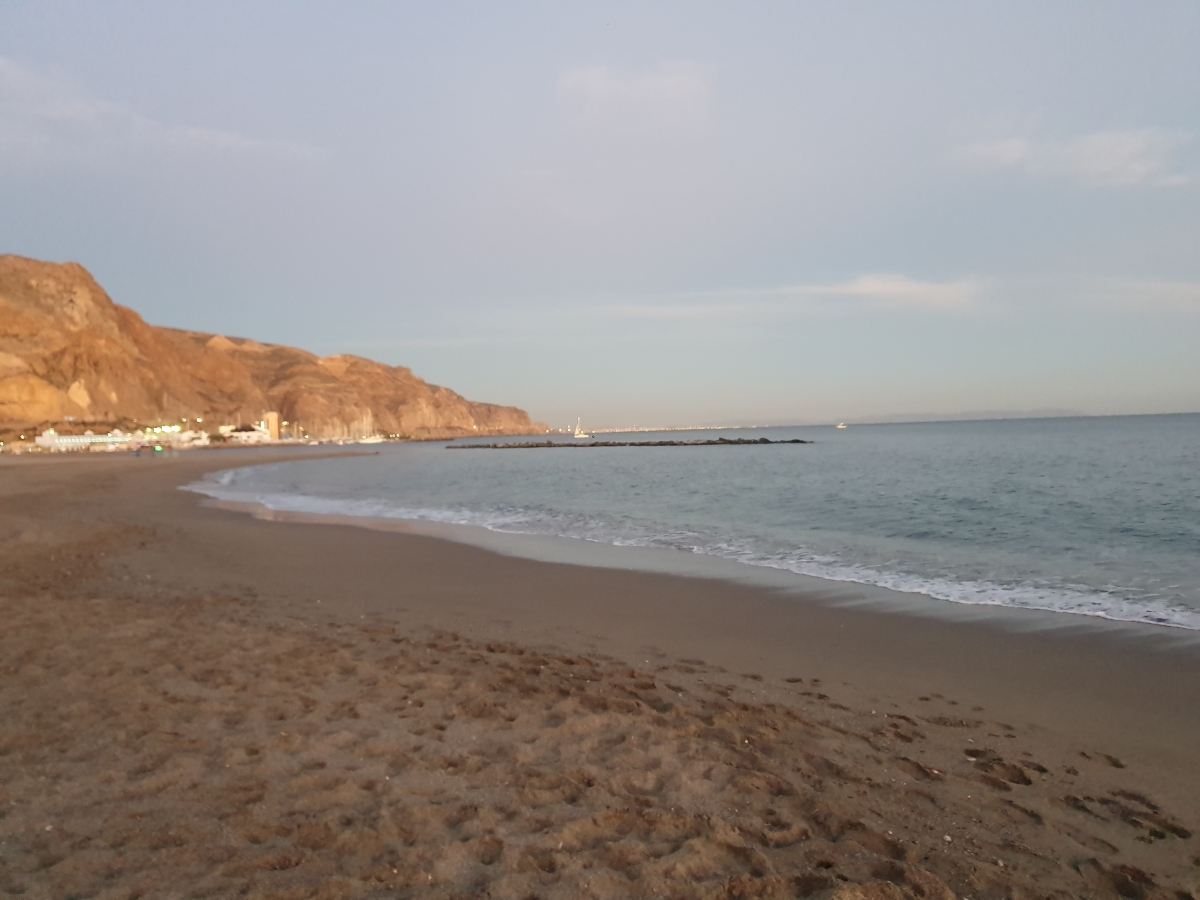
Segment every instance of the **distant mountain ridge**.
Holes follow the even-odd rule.
[[[132,310],[114,303],[85,268],[75,263],[59,264],[0,254],[0,435],[50,426],[61,428],[169,423],[203,418],[205,430],[215,431],[219,424],[258,421],[266,410],[275,410],[313,437],[339,438],[381,433],[421,439],[474,435],[507,435],[545,432],[546,428],[519,408],[469,401],[447,388],[428,384],[404,367],[392,367],[357,356],[343,355],[322,358],[303,350],[249,340],[148,325]]]

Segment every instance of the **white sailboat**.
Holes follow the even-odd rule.
[[[577,439],[589,439],[593,436],[581,430],[581,418],[579,418],[575,429],[572,436]]]

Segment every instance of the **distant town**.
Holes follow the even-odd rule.
[[[225,445],[242,446],[275,444],[374,443],[400,439],[401,435],[368,434],[357,438],[344,438],[324,442],[310,437],[300,423],[282,420],[278,412],[270,411],[259,421],[246,424],[224,424],[211,432],[203,426],[204,418],[183,419],[177,424],[160,424],[123,432],[119,427],[102,434],[87,430],[79,434],[58,432],[55,428],[48,428],[29,440],[23,434],[17,442],[0,442],[0,450],[13,453],[32,452],[64,452],[97,451],[101,452],[182,450]]]

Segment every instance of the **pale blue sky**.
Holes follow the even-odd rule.
[[[6,2],[0,5],[0,251],[86,264],[114,297],[154,322],[402,363],[475,399],[517,404],[550,423],[657,424],[824,421],[912,413],[1063,408],[1094,413],[1200,411],[1200,6],[1194,3],[562,3]]]

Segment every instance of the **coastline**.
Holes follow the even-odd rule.
[[[467,545],[502,555],[539,562],[631,571],[717,581],[762,588],[825,605],[872,608],[880,612],[989,625],[1009,631],[1063,630],[1084,633],[1105,633],[1173,645],[1200,645],[1200,630],[1177,625],[1047,608],[961,602],[869,583],[808,574],[716,556],[673,549],[630,546],[564,536],[498,530],[479,525],[390,517],[278,510],[256,501],[242,501],[212,497],[188,483],[179,488],[200,494],[202,506],[248,515],[261,521],[335,525],[402,534],[420,535]]]
[[[541,460],[490,455],[467,466],[439,446],[380,448],[379,458],[303,467],[232,471],[196,487],[213,498],[264,504],[276,510],[363,517],[399,518],[486,528],[498,532],[571,537],[593,544],[678,550],[838,582],[864,584],[966,605],[1015,607],[1200,630],[1199,590],[1186,523],[1197,514],[1194,470],[1186,456],[1200,418],[1182,427],[1157,422],[1155,450],[1137,473],[1125,472],[1123,460],[1149,437],[1125,423],[1105,429],[1101,440],[1036,428],[1029,434],[972,427],[955,438],[927,425],[897,436],[865,430],[803,451],[720,453],[605,454],[597,460],[570,459],[560,454]],[[1081,481],[1061,466],[1072,453],[1092,460],[1078,463],[1097,477]],[[1047,477],[1064,478],[1062,492],[1044,491]],[[1102,469],[1124,486],[1105,493]],[[709,503],[720,495],[719,508],[695,509],[692,501]],[[575,483],[586,471],[600,479]],[[707,487],[694,499],[689,484]]]
[[[10,620],[32,620],[49,608],[97,600],[138,608],[144,617],[179,614],[179,598],[201,598],[196,606],[233,612],[247,629],[302,640],[306,628],[335,632],[351,644],[361,629],[390,629],[408,641],[453,633],[459,636],[437,652],[463,665],[489,643],[599,661],[607,685],[622,666],[681,682],[679,695],[713,689],[753,720],[783,709],[846,732],[838,760],[856,759],[858,788],[878,782],[857,748],[868,747],[886,769],[926,752],[922,768],[946,777],[915,776],[945,809],[961,803],[980,824],[969,840],[980,843],[988,830],[1014,832],[1038,857],[985,869],[992,886],[1046,883],[1066,896],[1119,894],[1122,865],[1154,875],[1141,896],[1163,889],[1194,890],[1200,878],[1195,838],[1147,836],[1124,820],[1108,823],[1104,806],[1080,800],[1090,813],[1063,806],[1063,798],[1128,793],[1148,798],[1190,832],[1200,824],[1178,818],[1200,807],[1194,748],[1200,745],[1200,643],[1175,629],[1107,622],[1058,623],[1066,616],[982,607],[938,611],[914,598],[904,609],[885,609],[879,594],[852,584],[787,591],[776,585],[629,568],[524,559],[401,526],[356,528],[275,514],[267,524],[175,489],[205,473],[231,467],[229,454],[168,459],[32,459],[0,467],[6,547],[28,563],[0,582],[0,593]],[[846,867],[847,884],[812,881],[814,897],[873,879],[916,897],[917,867],[956,887],[982,891],[985,880],[971,853],[942,846],[940,833],[918,853],[895,854],[863,837],[859,850],[893,860],[899,874],[867,878]],[[49,558],[83,546],[106,547],[81,575],[45,575]],[[515,860],[511,874],[547,893],[567,889],[564,872],[521,873]],[[0,822],[3,861],[32,821],[16,811]],[[1024,753],[1046,770],[1022,785],[1015,771]],[[449,891],[459,882],[434,866],[425,874]],[[9,713],[20,705],[7,678],[2,699]],[[240,465],[297,458],[258,452]],[[1014,802],[1042,820],[1010,821]],[[901,814],[901,800],[892,797],[878,820]],[[966,755],[976,742],[1002,761]],[[57,625],[60,642],[74,627],[66,618]],[[23,647],[10,629],[5,650]],[[922,733],[895,738],[888,726]],[[41,648],[24,652],[36,669]]]

